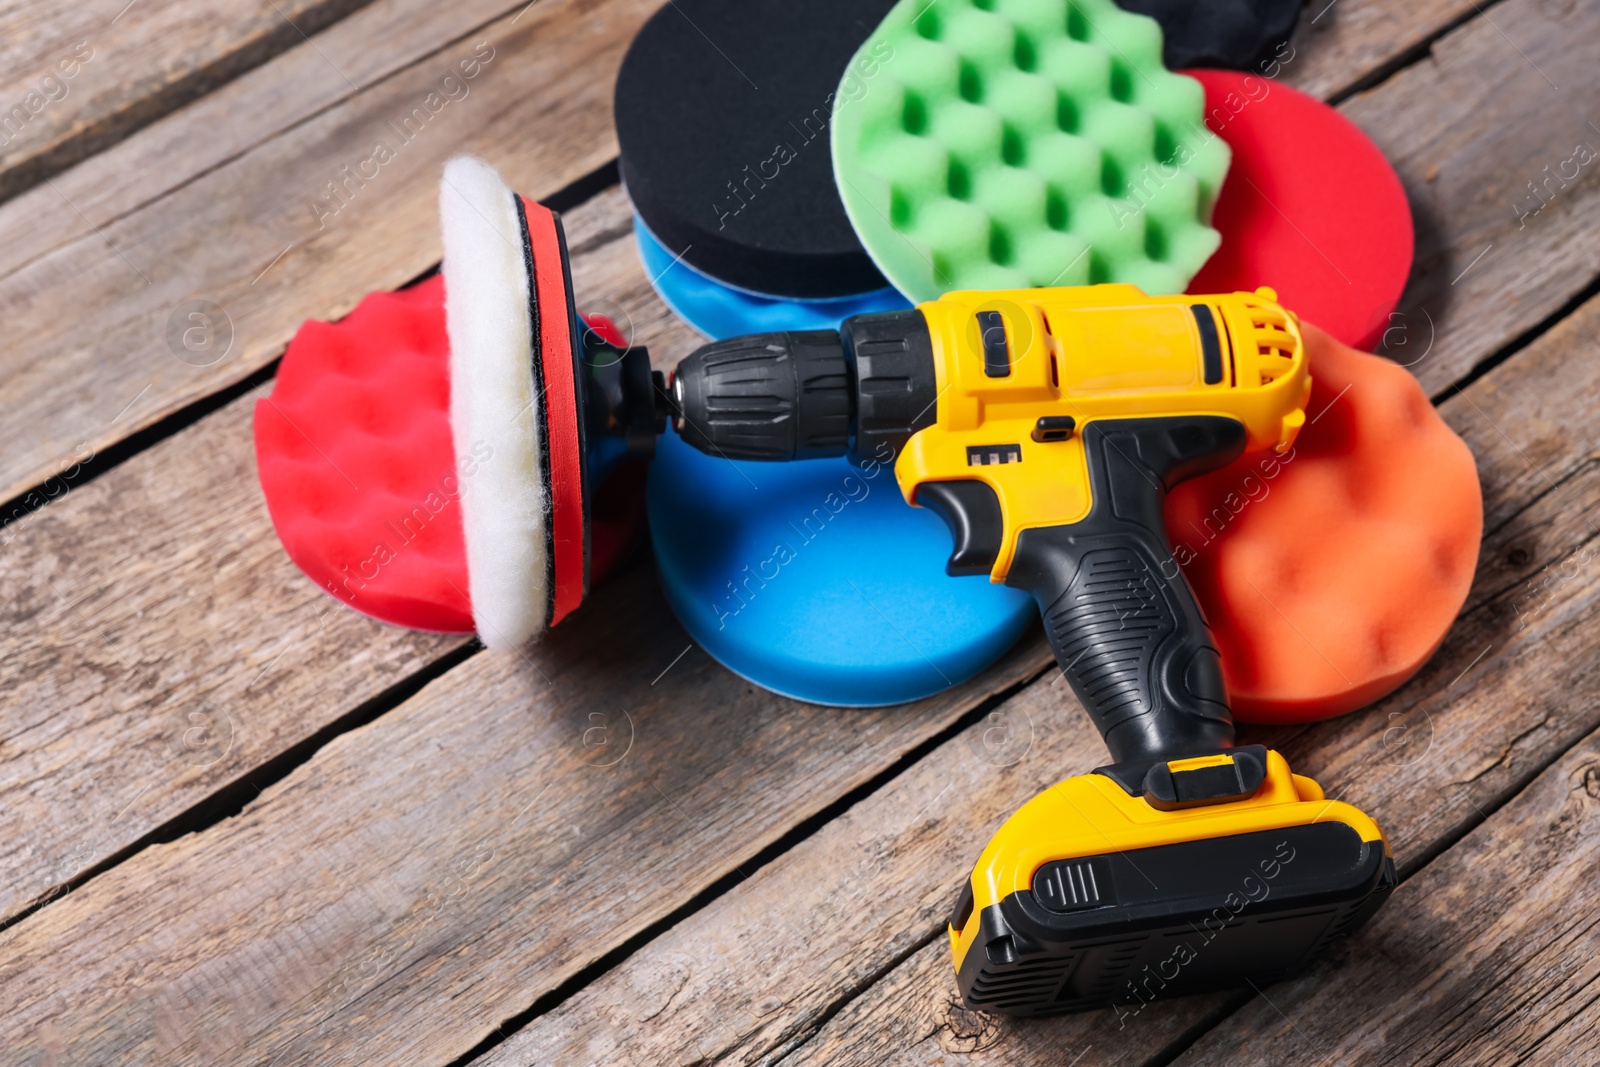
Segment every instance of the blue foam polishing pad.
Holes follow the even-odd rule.
[[[692,638],[728,669],[775,693],[814,703],[847,706],[884,706],[927,697],[974,676],[1013,645],[1037,615],[1031,596],[980,577],[949,577],[943,568],[952,546],[948,530],[934,513],[905,504],[890,466],[878,464],[859,469],[841,458],[777,463],[734,461],[702,454],[669,431],[660,438],[648,480],[648,514],[660,577],[668,602]]]
[[[752,333],[837,328],[843,319],[859,313],[902,310],[912,306],[908,300],[891,287],[853,296],[822,300],[803,300],[757,294],[734,288],[695,270],[668,251],[635,215],[634,228],[644,268],[664,303],[699,332],[715,340]]]

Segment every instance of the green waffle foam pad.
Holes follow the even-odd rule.
[[[831,137],[836,181],[849,218],[880,271],[912,301],[931,300],[950,290],[1129,282],[1152,294],[1180,293],[1221,242],[1209,218],[1231,157],[1227,145],[1204,126],[1204,92],[1198,81],[1163,68],[1161,31],[1154,19],[1122,11],[1110,0],[901,0],[860,48],[835,96]]]

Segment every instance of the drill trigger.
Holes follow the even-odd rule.
[[[949,529],[954,543],[954,548],[946,564],[946,573],[952,576],[988,575],[992,570],[1002,545],[1004,526],[999,500],[994,489],[982,481],[961,479],[924,482],[917,488],[915,502],[939,515]]]

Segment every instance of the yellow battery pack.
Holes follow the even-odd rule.
[[[968,1007],[1014,1015],[1039,1015],[1116,1005],[1123,1014],[1157,998],[1252,981],[1263,984],[1295,971],[1329,943],[1361,926],[1397,884],[1392,854],[1377,823],[1350,804],[1328,800],[1314,780],[1293,773],[1279,752],[1246,745],[1222,754],[1152,763],[1139,777],[1123,764],[1065,780],[1031,800],[1005,822],[984,851],[956,905],[949,930],[960,992]]]

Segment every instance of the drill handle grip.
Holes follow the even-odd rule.
[[[1091,509],[1085,518],[1072,524],[1024,529],[1020,534],[1005,583],[1029,591],[1038,602],[1056,661],[1105,740],[1114,762],[1177,758],[1232,747],[1234,731],[1218,653],[1207,623],[1168,546],[1162,507],[1168,489],[1182,480],[1226,465],[1243,452],[1246,431],[1238,421],[1220,416],[1174,416],[1090,422],[1082,431],[1089,465]]]

